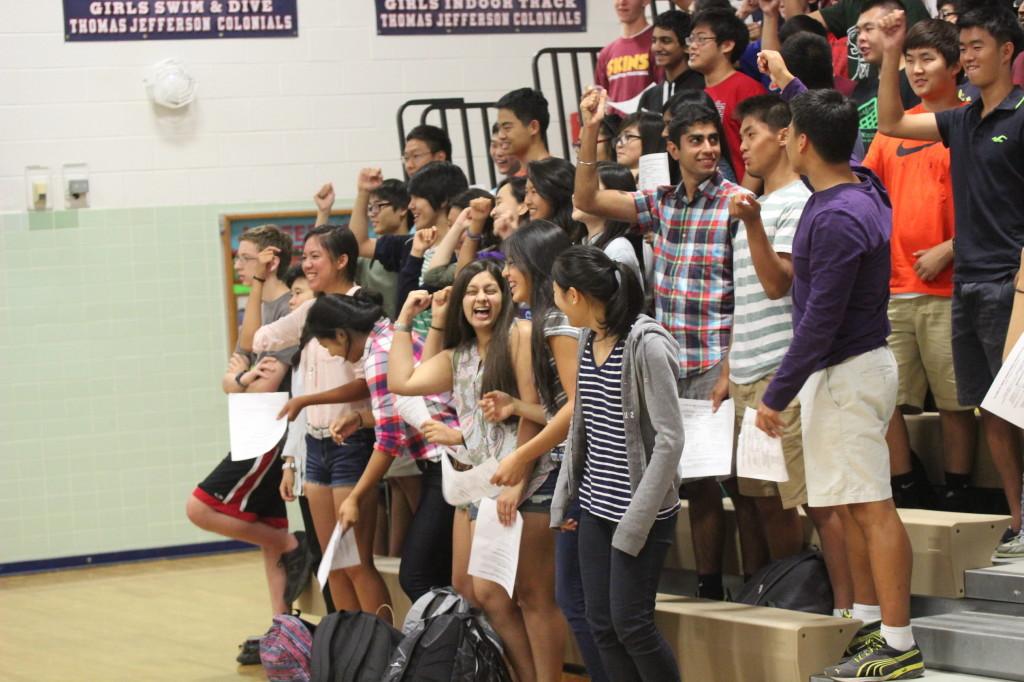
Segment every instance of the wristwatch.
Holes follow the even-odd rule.
[[[297,471],[297,464],[293,461],[287,461],[282,464],[282,471],[292,470],[293,471]]]

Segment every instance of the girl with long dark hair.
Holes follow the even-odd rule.
[[[542,160],[532,161],[527,165],[527,177],[525,201],[531,220],[545,219],[562,228],[572,243],[579,243],[585,233],[584,226],[572,218],[572,195],[574,187],[575,167],[567,160],[550,157]]]
[[[609,678],[618,681],[679,680],[679,669],[672,652],[656,628],[654,614],[657,585],[667,551],[673,540],[679,505],[677,468],[683,445],[683,423],[675,396],[678,371],[678,347],[672,336],[653,319],[641,314],[644,293],[630,270],[595,247],[583,246],[570,249],[557,258],[553,270],[555,302],[572,324],[582,327],[570,445],[563,461],[551,513],[552,525],[578,532],[578,551],[587,618]],[[582,511],[578,523],[565,517],[571,502],[578,501]]]
[[[479,401],[488,391],[498,391],[528,402],[537,400],[530,372],[529,323],[514,322],[514,309],[507,285],[494,261],[485,260],[473,262],[460,272],[450,292],[435,293],[430,344],[437,341],[439,317],[444,319],[443,350],[415,366],[407,327],[413,317],[433,302],[427,291],[412,292],[399,316],[389,364],[388,382],[392,391],[405,396],[452,391],[463,437],[453,454],[461,465],[476,466],[491,458],[502,460],[515,446],[519,432],[529,435],[538,429],[511,416],[490,422],[485,418]],[[503,641],[510,662],[519,680],[554,679],[535,666],[534,633],[539,624],[530,618],[529,604],[534,604],[543,573],[537,571],[537,556],[522,550],[515,583],[519,605],[497,584],[483,579],[466,577],[473,531],[474,508],[456,511],[454,531],[456,590],[480,604]],[[503,490],[496,499],[500,519],[510,524],[522,499],[540,487],[554,468],[538,467],[533,476]],[[523,547],[531,547],[536,533],[551,533],[545,525],[524,512]],[[559,675],[563,651],[559,650]]]

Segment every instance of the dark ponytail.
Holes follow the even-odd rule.
[[[632,325],[643,309],[644,301],[643,291],[634,271],[625,264],[611,260],[602,250],[592,246],[574,246],[562,253],[555,261],[552,273],[553,279],[563,291],[573,287],[581,293],[602,303],[605,307],[605,318],[602,326],[605,333],[621,338],[627,335]]]
[[[333,294],[325,294],[318,297],[310,308],[300,340],[300,354],[311,339],[335,338],[337,331],[367,335],[383,315],[382,298],[379,294],[360,288],[353,295]]]

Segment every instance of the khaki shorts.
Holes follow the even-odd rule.
[[[892,497],[890,478],[890,460],[885,435],[896,404],[897,368],[891,351],[884,346],[847,359],[836,365],[814,372],[805,383],[799,395],[804,443],[804,460],[809,507],[823,507],[884,500]]]
[[[739,492],[749,497],[767,497],[780,496],[783,509],[791,509],[807,502],[807,493],[805,477],[799,401],[794,399],[780,415],[785,425],[782,442],[785,461],[790,480],[781,483],[738,477]],[[735,469],[735,454],[744,413],[746,406],[756,410],[773,376],[770,375],[748,384],[740,384],[730,381],[730,396],[733,400],[735,409],[734,444],[734,471]]]
[[[891,298],[887,309],[892,331],[887,341],[898,365],[897,405],[907,412],[919,413],[923,410],[926,394],[930,387],[937,407],[942,410],[959,411],[972,408],[963,406],[958,402],[952,350],[952,306],[950,298],[931,295],[923,295],[910,298]]]

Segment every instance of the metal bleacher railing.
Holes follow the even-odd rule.
[[[462,97],[416,99],[407,101],[398,108],[397,117],[400,153],[404,149],[405,137],[409,129],[405,121],[407,110],[422,106],[417,124],[431,123],[444,129],[453,142],[453,161],[463,166],[471,184],[477,184],[477,164],[483,162],[492,188],[497,182],[496,170],[489,156],[493,102],[466,102]],[[557,145],[553,145],[549,137],[547,141],[553,153],[561,153],[563,158],[571,159],[572,133],[570,123],[572,115],[576,113],[585,86],[592,83],[600,47],[551,47],[542,49],[535,54],[532,60],[533,87],[544,94],[553,105],[552,118],[558,122],[555,130],[558,135]],[[652,20],[658,16],[658,4],[667,4],[667,9],[672,7],[672,0],[650,0]],[[572,81],[567,83],[562,71],[563,66],[568,66]],[[581,68],[581,60],[588,67]]]

